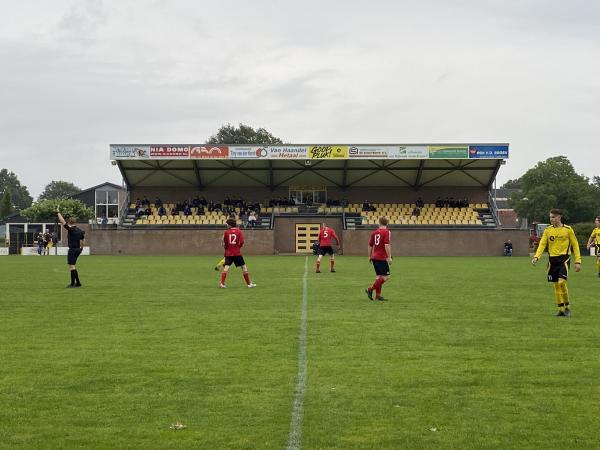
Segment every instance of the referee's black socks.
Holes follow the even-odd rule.
[[[70,271],[71,279],[71,285],[79,285],[81,284],[79,279],[77,270],[75,269]]]

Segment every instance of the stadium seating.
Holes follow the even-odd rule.
[[[476,209],[486,210],[489,206],[485,203],[478,203],[462,208],[436,207],[435,204],[426,204],[421,208],[419,216],[413,216],[412,213],[416,205],[410,204],[373,203],[374,211],[362,211],[362,205],[358,204],[349,204],[345,209],[346,213],[356,213],[360,214],[362,225],[377,225],[379,217],[384,216],[388,217],[390,225],[428,225],[432,226],[443,225],[481,226],[482,222]],[[330,212],[335,212],[336,208],[329,208]],[[323,212],[328,213],[327,209]]]

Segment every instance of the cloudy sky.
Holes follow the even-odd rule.
[[[139,0],[0,0],[3,19],[0,31],[0,167],[15,172],[35,198],[51,180],[68,180],[84,188],[106,181],[120,183],[119,171],[109,163],[109,143],[202,143],[224,123],[264,127],[287,142],[340,143],[510,142],[511,158],[498,174],[499,183],[519,176],[538,161],[554,155],[567,155],[581,174],[600,175],[600,163],[594,148],[600,141],[600,3],[587,0],[530,0],[312,1],[292,2],[259,0],[218,2]]]

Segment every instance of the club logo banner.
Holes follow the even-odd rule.
[[[304,146],[273,146],[269,147],[268,146],[269,156],[270,159],[307,159],[308,149]]]
[[[110,145],[110,158],[114,160],[115,159],[148,159],[150,155],[150,147],[148,146],[117,145]]]
[[[468,158],[468,146],[429,146],[429,158],[440,159],[464,159]]]
[[[189,159],[191,147],[189,146],[150,146],[150,157],[158,159]]]
[[[224,159],[229,158],[229,147],[225,146],[218,146],[206,145],[204,146],[195,146],[191,148],[190,153],[190,158],[195,159]]]
[[[236,159],[242,159],[267,158],[269,154],[269,147],[253,146],[241,146],[237,147],[231,146],[229,148],[229,158]]]
[[[498,159],[502,158],[506,159],[509,155],[508,145],[491,146],[489,145],[482,145],[480,146],[469,146],[469,158],[481,158]]]
[[[308,149],[308,154],[309,158],[314,159],[348,159],[348,146],[328,146],[310,146]]]

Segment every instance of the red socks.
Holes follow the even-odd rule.
[[[374,283],[371,288],[371,290],[374,290],[376,294],[376,295],[378,298],[381,294],[381,288],[384,283],[385,283],[385,279],[383,277],[379,276],[380,277],[377,277]]]
[[[221,279],[220,283],[223,285],[225,284],[225,280],[227,276],[227,272],[222,272],[221,275]]]
[[[250,281],[249,273],[247,272],[243,272],[244,281],[245,280],[247,285],[251,284],[251,279]]]
[[[330,261],[330,265],[332,271],[334,268],[334,260],[332,259]]]

